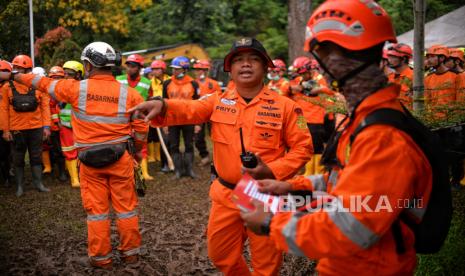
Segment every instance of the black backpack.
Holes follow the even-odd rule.
[[[369,114],[358,126],[350,138],[350,144],[354,142],[358,134],[371,125],[378,125],[380,124],[389,125],[403,131],[409,135],[421,149],[429,161],[432,168],[432,174],[433,178],[431,195],[425,213],[421,222],[417,223],[405,212],[402,212],[398,220],[391,226],[396,243],[397,252],[401,255],[405,250],[400,229],[399,220],[407,224],[413,231],[415,235],[415,248],[417,253],[422,254],[429,254],[438,252],[446,239],[452,219],[452,199],[449,178],[448,163],[445,159],[445,153],[438,135],[434,133],[419,121],[403,106],[404,112],[391,109],[379,109]]]
[[[38,102],[35,93],[37,92],[33,89],[31,90],[26,94],[20,94],[17,90],[13,82],[11,80],[9,83],[10,87],[12,90],[13,94],[13,98],[11,102],[13,109],[17,112],[32,112],[36,110],[38,106]]]

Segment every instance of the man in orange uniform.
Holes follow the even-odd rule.
[[[0,138],[0,175],[3,182],[6,186],[11,185],[14,181],[11,169],[10,171],[11,155],[10,142]],[[5,60],[0,60],[0,72],[11,72],[12,68],[11,64]],[[8,82],[0,82],[0,104],[3,98],[2,93],[2,86],[8,85]],[[3,138],[3,132],[5,121],[0,118],[0,134]]]
[[[178,180],[181,176],[186,175],[195,179],[196,175],[193,170],[194,154],[194,125],[190,124],[185,124],[181,125],[171,126],[168,129],[168,135],[170,151],[175,167],[175,175]],[[178,56],[172,60],[170,67],[171,67],[173,71],[171,79],[163,83],[163,98],[170,99],[199,99],[199,84],[189,76],[186,74],[190,66],[190,62],[188,58],[183,56]],[[183,158],[179,150],[180,140],[181,134],[182,132],[185,149]]]
[[[147,144],[148,154],[148,161],[150,162],[161,161],[161,171],[165,173],[170,171],[165,153],[161,149],[159,138],[156,128],[149,127],[149,131]],[[154,60],[151,64],[152,73],[151,86],[151,90],[152,94],[149,94],[150,97],[163,96],[163,83],[171,77],[165,73],[167,68],[166,63],[162,60]],[[162,132],[162,137],[164,140],[166,146],[168,147],[168,140],[165,134]]]
[[[426,76],[424,81],[425,85],[425,98],[427,106],[436,116],[440,117],[444,116],[447,108],[449,104],[453,104],[455,102],[457,93],[456,88],[456,73],[452,72],[445,64],[446,59],[449,57],[449,51],[447,47],[442,45],[434,45],[427,50],[426,61],[427,66],[433,69],[432,73]]]
[[[387,53],[388,57],[388,66],[395,71],[389,73],[388,78],[389,82],[397,84],[401,86],[401,91],[399,96],[399,100],[407,107],[412,110],[413,106],[413,70],[409,66],[409,62],[412,57],[413,52],[410,46],[400,43],[399,44],[395,44],[391,47],[389,49]]]
[[[464,66],[465,62],[464,53],[461,49],[455,48],[451,48],[453,49],[449,49],[449,58],[448,60],[450,64],[451,62],[450,70],[456,73],[457,75],[456,82],[456,86],[457,92],[456,99],[459,104],[465,102],[465,68]]]
[[[221,88],[218,83],[218,82],[208,77],[208,72],[210,68],[210,64],[208,60],[197,60],[193,66],[196,80],[199,85],[199,96],[202,97],[209,94],[213,93],[217,93],[221,94]],[[206,123],[195,126],[195,145],[199,153],[201,158],[200,165],[203,166],[210,164],[209,154],[206,143],[205,138],[207,124]]]
[[[73,111],[72,124],[80,161],[81,193],[84,207],[87,213],[88,239],[88,254],[92,265],[108,269],[112,268],[112,250],[110,240],[110,221],[109,217],[110,201],[116,213],[118,231],[120,236],[120,244],[119,248],[123,261],[127,263],[137,262],[141,240],[139,231],[137,211],[137,199],[134,183],[134,158],[127,152],[132,132],[138,157],[145,143],[148,126],[142,120],[131,120],[128,109],[144,101],[137,91],[116,81],[112,74],[112,67],[121,65],[121,55],[114,50],[109,44],[102,42],[94,42],[85,47],[81,56],[88,79],[81,81],[71,79],[61,80],[55,80],[37,75],[11,74],[12,78],[28,87],[34,87],[49,92],[51,96],[58,100],[71,103]],[[10,74],[0,73],[0,80],[9,78]]]
[[[286,71],[286,65],[283,60],[277,59],[273,59],[274,68],[268,68],[268,72],[267,77],[270,80],[268,84],[268,88],[273,91],[277,92],[279,95],[288,96],[290,92],[289,89],[289,81],[284,78],[284,74]]]
[[[46,167],[45,165],[47,161],[50,168],[51,166],[49,152],[51,152],[51,160],[57,165],[58,169],[58,179],[63,182],[68,180],[65,169],[65,159],[62,150],[60,140],[60,130],[59,115],[60,109],[57,102],[53,99],[50,99],[51,125],[50,144],[44,142],[44,149],[42,157],[43,157],[44,167],[45,167],[43,173],[46,173],[45,169]],[[48,77],[55,79],[61,79],[65,77],[65,73],[63,68],[59,66],[53,66],[49,72]],[[48,153],[46,155],[44,158],[44,153]],[[45,149],[49,149],[46,151]]]
[[[405,249],[402,255],[396,252],[396,242],[391,227],[405,208],[397,208],[399,200],[418,198],[424,199],[424,206],[408,209],[423,214],[431,192],[432,178],[431,166],[420,148],[408,134],[394,127],[385,125],[374,125],[363,130],[350,147],[351,135],[368,114],[380,108],[403,110],[397,99],[400,88],[397,84],[388,85],[387,78],[379,66],[385,40],[397,42],[389,16],[375,1],[344,0],[346,1],[330,0],[322,4],[313,14],[308,22],[305,49],[311,51],[335,87],[339,88],[347,101],[350,118],[337,143],[336,159],[339,164],[332,167],[330,176],[314,175],[308,178],[301,177],[291,182],[262,181],[262,191],[285,194],[290,190],[306,189],[326,192],[333,198],[319,209],[311,212],[282,212],[273,216],[263,211],[263,207],[256,203],[257,211],[242,215],[248,227],[261,234],[267,233],[279,248],[295,254],[318,260],[317,270],[320,275],[413,275],[416,265],[413,231],[399,220],[399,232]],[[350,198],[358,196],[372,209],[372,213],[368,208],[350,208]],[[384,198],[393,208],[375,210],[380,198]],[[352,28],[362,32],[352,32],[344,26],[357,25]]]
[[[208,254],[215,266],[226,275],[251,275],[243,255],[244,243],[248,237],[251,251],[251,263],[254,271],[252,275],[277,275],[282,259],[282,253],[274,247],[267,238],[258,236],[245,229],[238,208],[231,200],[232,190],[241,177],[241,169],[257,179],[269,178],[286,179],[293,176],[310,157],[312,150],[310,138],[305,124],[299,124],[300,111],[298,106],[292,101],[268,89],[263,82],[268,68],[274,65],[260,42],[251,38],[243,38],[233,43],[232,49],[225,58],[224,71],[230,72],[236,87],[221,94],[212,94],[197,101],[176,100],[152,101],[140,105],[136,110],[147,115],[146,120],[153,119],[152,124],[161,125],[202,123],[208,121],[212,122],[213,160],[218,176],[213,182],[210,189],[210,196],[212,203],[207,231]],[[258,165],[253,169],[241,167],[241,155],[240,129],[242,129],[246,150],[257,153]]]
[[[24,160],[26,152],[28,150],[31,168],[33,185],[41,192],[47,192],[50,190],[44,186],[42,182],[42,142],[50,137],[50,114],[49,99],[48,95],[41,90],[31,89],[15,81],[11,81],[7,84],[2,86],[2,101],[0,107],[0,120],[4,121],[3,130],[3,138],[7,141],[13,141],[13,164],[15,167],[15,177],[17,188],[16,196],[20,197],[23,193],[24,185],[24,168],[25,164]],[[18,55],[12,60],[13,71],[27,74],[31,72],[32,68],[32,59],[26,55]]]
[[[298,57],[293,64],[293,65],[300,77],[300,82],[297,84],[292,86],[292,99],[298,103],[302,108],[305,119],[312,138],[314,153],[313,157],[306,165],[305,176],[322,172],[323,168],[320,164],[321,155],[323,152],[326,139],[324,124],[325,108],[328,103],[327,100],[327,95],[318,92],[327,87],[325,80],[318,70],[318,62],[307,57]]]

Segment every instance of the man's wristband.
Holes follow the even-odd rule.
[[[163,102],[162,103],[162,109],[160,114],[163,115],[166,113],[167,106],[166,102],[164,98],[160,96],[156,96],[154,97],[149,97],[148,100],[151,101],[155,100]]]
[[[270,233],[270,229],[271,221],[273,217],[273,216],[271,213],[270,215],[266,217],[264,221],[262,223],[261,228],[261,232],[266,235],[268,236]]]

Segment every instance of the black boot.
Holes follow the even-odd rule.
[[[65,170],[65,162],[64,158],[60,158],[57,160],[58,174],[58,180],[62,182],[66,182],[68,179],[68,177]]]
[[[184,153],[184,162],[186,170],[186,175],[189,176],[194,179],[197,177],[193,170],[194,154],[193,152],[186,152],[188,153]]]
[[[50,192],[50,189],[47,188],[43,185],[42,180],[42,166],[40,165],[36,165],[31,167],[32,175],[32,182],[34,186],[35,187],[36,187],[38,191],[43,192]]]
[[[16,196],[19,197],[23,195],[24,191],[24,167],[16,167],[15,170],[15,180],[17,187]]]
[[[176,179],[180,179],[182,175],[182,170],[183,165],[182,163],[181,154],[179,153],[174,153],[172,156],[175,167],[175,175]]]
[[[161,167],[161,172],[166,173],[172,172],[171,171],[168,166],[167,164],[164,164],[162,168]]]

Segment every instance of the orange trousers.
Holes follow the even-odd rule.
[[[212,185],[210,191],[210,197],[212,201],[207,231],[207,238],[208,254],[210,259],[217,268],[227,276],[230,275],[278,275],[282,259],[282,252],[276,249],[273,242],[266,236],[258,236],[246,228],[243,221],[240,216],[240,211],[230,199],[232,191],[225,187],[215,180]],[[253,273],[251,273],[243,256],[244,244],[248,237],[251,255],[251,264],[253,269]]]
[[[119,250],[123,256],[127,256],[138,254],[141,243],[141,236],[139,231],[138,218],[136,208],[138,203],[135,190],[134,175],[134,159],[126,152],[118,161],[104,168],[95,168],[87,166],[82,163],[80,165],[81,194],[83,205],[87,213],[88,241],[88,254],[96,263],[105,264],[112,262],[112,249],[110,239],[110,220],[109,216],[110,208],[110,202],[116,214],[116,222],[120,240]]]

